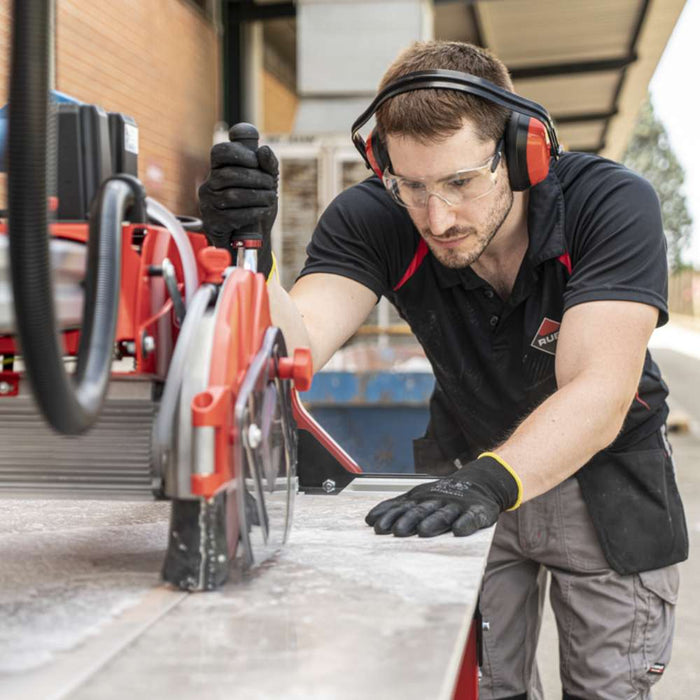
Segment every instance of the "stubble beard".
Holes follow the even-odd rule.
[[[510,187],[506,186],[497,199],[490,211],[482,231],[473,226],[463,227],[451,227],[440,239],[445,241],[466,236],[465,242],[471,242],[471,248],[467,251],[462,250],[458,247],[447,249],[432,244],[432,235],[429,229],[425,229],[420,232],[433,254],[443,266],[453,269],[462,269],[470,266],[479,258],[501,227],[511,210],[514,202],[514,196]]]

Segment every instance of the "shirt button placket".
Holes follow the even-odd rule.
[[[493,301],[496,296],[495,291],[490,287],[483,287],[483,296],[492,303],[486,305],[491,312],[498,310],[498,303]],[[488,320],[489,324],[493,330],[495,330],[500,320],[500,315],[492,312]]]

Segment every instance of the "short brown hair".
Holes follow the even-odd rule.
[[[427,141],[438,140],[459,130],[465,117],[470,118],[475,123],[479,136],[485,141],[491,140],[498,141],[504,133],[509,111],[477,96],[446,89],[421,89],[400,94],[381,105],[376,114],[376,120],[379,133],[384,137],[388,134],[408,136]],[[507,90],[513,91],[513,85],[505,65],[488,50],[463,42],[433,40],[414,43],[399,55],[385,73],[379,86],[380,90],[404,75],[416,71],[440,69],[460,71],[486,79]]]

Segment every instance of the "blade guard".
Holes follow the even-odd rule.
[[[212,362],[207,389],[194,397],[192,404],[193,427],[205,426],[214,428],[214,456],[213,471],[205,474],[192,474],[191,485],[193,495],[209,498],[213,497],[220,488],[235,478],[232,461],[232,446],[237,437],[233,425],[233,405],[247,368],[261,346],[265,332],[271,324],[267,291],[264,276],[240,269],[232,269],[223,287],[218,309],[212,349]]]
[[[184,454],[189,454],[188,471],[182,474],[189,489],[174,498],[169,546],[163,573],[164,580],[186,590],[210,590],[224,583],[234,558],[249,566],[265,559],[284,543],[290,526],[296,485],[296,441],[291,413],[290,382],[280,379],[278,365],[287,353],[281,332],[272,326],[264,276],[239,268],[223,270],[217,255],[210,255],[206,269],[211,283],[223,278],[215,308],[204,321],[196,337],[211,334],[202,346],[204,354],[194,344],[189,361],[203,363],[203,381],[196,393],[181,394],[183,415],[178,441],[183,439],[185,426],[191,425],[191,438],[184,441]],[[286,369],[303,380],[309,369],[302,353]]]

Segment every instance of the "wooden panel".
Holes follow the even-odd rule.
[[[626,55],[641,7],[641,0],[587,0],[581,3],[568,0],[501,0],[497,2],[479,2],[477,8],[486,44],[510,67],[517,67],[622,57]]]
[[[597,148],[600,144],[605,124],[604,120],[599,122],[583,122],[567,124],[556,127],[560,142],[566,150],[574,151],[577,150],[588,150]]]
[[[615,91],[619,78],[619,72],[615,71],[564,75],[555,77],[520,80],[515,82],[515,89],[517,93],[542,104],[554,116],[607,111],[611,109]]]

